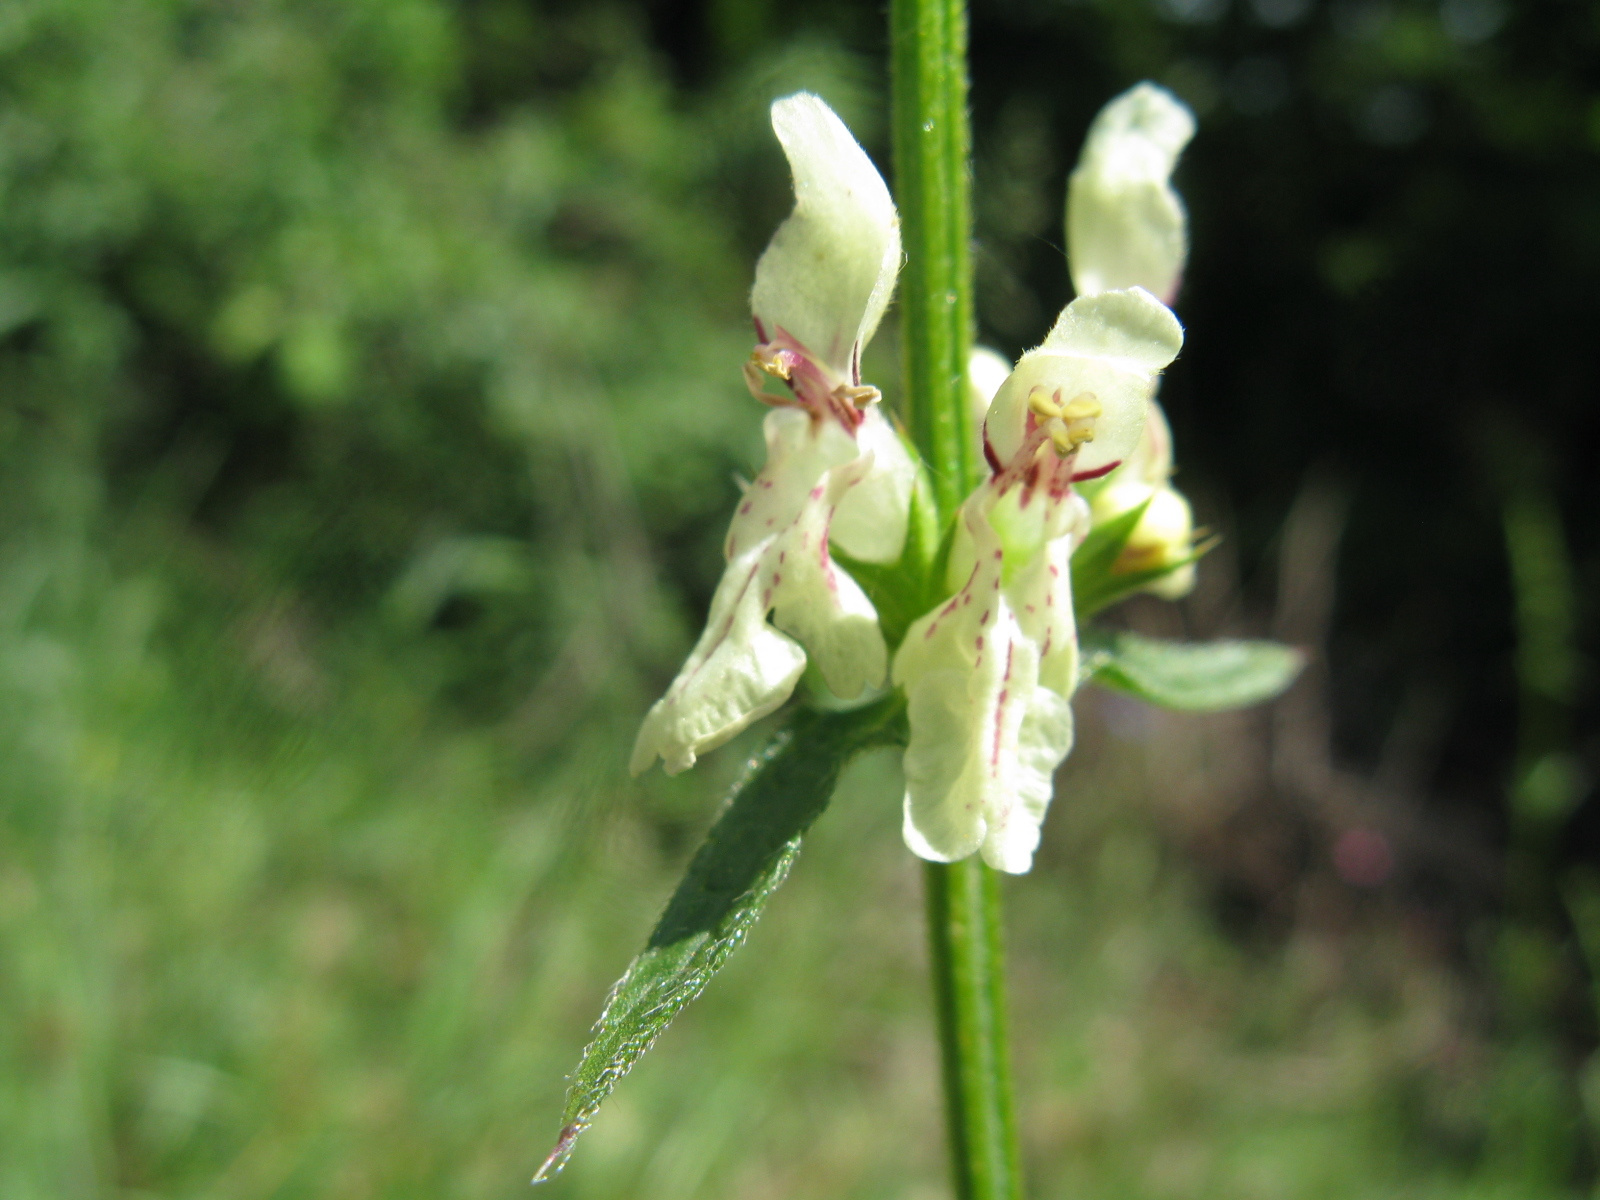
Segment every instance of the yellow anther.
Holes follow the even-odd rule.
[[[856,385],[842,384],[835,389],[835,396],[858,407],[864,408],[879,401],[882,393],[875,387],[868,385]]]
[[[1066,457],[1076,451],[1080,445],[1094,440],[1094,432],[1092,427],[1077,428],[1065,426],[1058,426],[1050,430],[1050,437],[1058,456]]]
[[[1068,422],[1096,418],[1102,415],[1103,409],[1096,396],[1090,392],[1084,392],[1075,397],[1059,410],[1059,415]]]
[[[1062,410],[1042,387],[1035,387],[1030,392],[1028,398],[1028,408],[1037,415],[1047,419],[1058,418],[1062,416]]]
[[[750,361],[759,369],[767,374],[786,381],[791,378],[791,370],[784,356],[779,354],[765,355],[759,346],[751,352]]]

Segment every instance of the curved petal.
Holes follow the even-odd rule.
[[[1131,455],[1109,478],[1138,479],[1153,487],[1163,486],[1173,473],[1173,443],[1171,430],[1159,400],[1152,400],[1147,408],[1146,422],[1139,441]]]
[[[875,475],[874,455],[858,453],[857,440],[833,421],[815,419],[802,409],[778,407],[765,418],[768,461],[747,490],[730,525],[726,546],[728,561],[701,638],[668,691],[649,711],[636,741],[631,766],[637,774],[661,757],[669,774],[681,771],[789,698],[811,652],[830,689],[846,700],[882,683],[887,670],[887,652],[873,606],[857,584],[832,561],[828,546],[830,526],[840,501]]]
[[[965,584],[947,603],[913,623],[893,663],[893,679],[907,691],[910,736],[904,759],[907,788],[904,809],[904,836],[909,847],[921,857],[948,862],[979,850],[992,866],[1015,873],[1028,869],[1042,816],[1050,798],[1053,772],[1071,745],[1071,720],[1065,696],[1040,685],[1041,667],[1075,682],[1075,635],[1035,606],[1026,627],[1011,603],[1014,592],[1028,602],[1046,592],[1065,597],[1067,622],[1070,618],[1070,586],[1060,557],[1040,554],[1041,569],[1019,589],[1007,579],[1007,553],[987,517],[996,493],[979,491],[968,503],[964,518],[971,540],[972,570]],[[1060,645],[1050,645],[1046,664],[1036,634],[1051,637],[1054,630]]]
[[[828,687],[842,699],[852,699],[883,682],[887,671],[887,652],[874,607],[853,579],[833,563],[829,551],[829,524],[841,499],[852,492],[873,469],[872,456],[866,455],[832,470],[813,488],[795,521],[764,553],[763,605],[772,607],[774,625],[797,638],[816,662]]]
[[[1078,675],[1078,641],[1072,597],[1070,564],[1073,551],[1082,537],[1069,535],[1055,539],[1030,561],[1019,568],[1004,589],[1022,632],[1038,646],[1040,658],[1039,676],[1041,684],[1069,700],[1076,688]]]
[[[698,756],[726,742],[756,720],[776,710],[789,697],[804,670],[806,657],[799,645],[770,626],[765,619],[766,608],[759,582],[765,544],[730,562],[714,596],[705,630],[668,692],[650,708],[637,737],[629,768],[637,776],[660,756],[669,775],[693,767]]]
[[[1099,409],[1092,422],[1092,437],[1077,450],[1076,469],[1080,474],[1105,468],[1128,457],[1140,440],[1157,374],[1175,358],[1182,345],[1183,329],[1169,309],[1140,288],[1080,297],[1065,308],[1042,345],[1024,355],[995,398],[985,424],[985,434],[1000,461],[1006,462],[1020,450],[1028,430],[1030,396],[1037,389],[1065,404],[1083,396]]]
[[[833,517],[830,537],[845,554],[864,562],[889,563],[899,559],[907,531],[911,498],[916,479],[916,468],[899,435],[877,404],[866,409],[855,437],[861,455],[872,459],[871,470],[843,496]]]
[[[911,736],[903,759],[907,786],[902,832],[912,852],[934,861],[953,861],[979,850],[990,866],[1015,874],[1028,871],[1039,836],[1039,826],[1053,794],[1053,774],[1072,746],[1072,718],[1067,700],[1038,683],[1038,649],[1019,629],[1003,601],[991,622],[985,650],[965,671],[958,662],[913,675],[906,682]]]
[[[988,688],[989,680],[978,680],[958,665],[926,672],[917,677],[915,686],[908,686],[908,719],[913,734],[903,759],[907,787],[903,804],[903,838],[908,848],[919,857],[934,862],[953,862],[971,855],[982,844],[987,822],[979,800],[966,794],[971,789],[957,785],[966,777],[966,764],[972,752],[970,730],[973,705],[969,692],[973,687]]]
[[[1138,285],[1170,303],[1175,294],[1187,254],[1186,213],[1169,181],[1178,157],[1196,130],[1192,113],[1168,91],[1145,82],[1109,102],[1094,121],[1069,185],[1066,225],[1069,258],[1074,286],[1080,296]]]
[[[910,735],[903,761],[906,780],[904,837],[915,854],[934,861],[953,861],[973,853],[982,843],[988,824],[984,742],[991,727],[1003,731],[1006,726],[1000,696],[1016,628],[1001,591],[1003,552],[996,534],[973,497],[962,513],[974,556],[967,581],[948,602],[912,623],[892,664],[892,681],[906,689]]]
[[[794,179],[796,204],[758,262],[751,298],[752,311],[765,329],[764,339],[783,330],[829,367],[840,379],[854,382],[855,355],[875,330],[888,303],[900,265],[901,245],[897,213],[880,174],[837,115],[817,96],[801,92],[772,104],[772,125],[788,159]]]
[[[906,780],[905,821],[908,845],[918,854],[940,861],[953,861],[983,847],[992,830],[1009,823],[1014,802],[1017,737],[1037,682],[1037,653],[1031,642],[1021,636],[1003,599],[995,604],[981,651],[963,665],[960,642],[973,643],[951,630],[935,655],[957,660],[906,678],[910,735],[903,762]],[[907,640],[922,633],[913,625]]]
[[[1012,803],[995,817],[986,833],[982,849],[983,858],[993,868],[1013,874],[1027,873],[1039,842],[1042,822],[1053,796],[1055,772],[1070,751],[1074,738],[1073,715],[1068,701],[1051,689],[1040,685],[1033,692],[1017,734]]]
[[[852,461],[859,453],[856,440],[834,421],[818,420],[798,407],[775,407],[762,422],[768,455],[764,466],[746,490],[730,524],[724,548],[725,557],[731,561],[754,546],[774,536],[794,522],[814,486],[830,468]]]

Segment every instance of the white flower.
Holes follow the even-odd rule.
[[[976,433],[981,448],[982,431],[989,407],[995,395],[1011,373],[1012,363],[1007,357],[989,347],[979,345],[974,347],[969,356],[967,376],[968,398],[972,419],[972,426]]]
[[[1030,868],[1055,770],[1071,748],[1073,729],[1069,701],[1077,682],[1077,642],[1070,585],[1070,555],[1089,527],[1088,511],[1072,484],[1108,470],[1135,449],[1158,373],[1177,355],[1183,336],[1175,317],[1146,291],[1136,288],[1081,297],[1066,308],[1043,344],[1023,356],[995,395],[984,425],[984,448],[993,473],[962,505],[960,535],[951,554],[952,598],[911,625],[893,663],[893,680],[907,691],[910,739],[905,756],[905,839],[915,854],[937,861],[953,861],[977,851],[997,869],[1019,874]]]
[[[751,301],[759,343],[744,368],[753,395],[773,407],[764,424],[768,461],[747,490],[730,525],[725,547],[727,566],[715,594],[705,630],[673,684],[645,717],[630,766],[636,774],[661,757],[668,772],[681,771],[789,698],[811,654],[828,687],[846,700],[884,682],[888,656],[874,609],[857,584],[831,560],[829,541],[863,562],[893,562],[904,542],[915,469],[896,432],[878,409],[879,392],[860,380],[860,355],[888,304],[901,259],[898,219],[887,189],[870,160],[835,114],[819,98],[802,92],[774,103],[771,120],[793,174],[797,202],[757,265]],[[764,390],[769,378],[788,389],[781,395]]]
[[[1196,131],[1191,112],[1167,90],[1143,82],[1109,102],[1095,119],[1069,184],[1066,225],[1068,253],[1074,286],[1080,296],[1138,285],[1169,304],[1174,298],[1187,254],[1186,211],[1169,181],[1178,156]]]
[[[1081,295],[1118,287],[1139,286],[1171,303],[1187,257],[1187,214],[1170,181],[1177,158],[1196,130],[1192,113],[1168,91],[1144,82],[1107,103],[1093,124],[1070,183],[1066,227],[1074,285]],[[1169,484],[1173,469],[1171,432],[1159,404],[1151,403],[1141,439],[1129,458],[1101,483],[1088,488],[1093,522],[1098,525],[1144,504],[1145,509],[1114,569],[1126,573],[1184,563],[1143,588],[1163,598],[1178,599],[1193,588],[1193,518],[1187,499]]]

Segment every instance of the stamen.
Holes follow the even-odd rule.
[[[785,351],[769,352],[761,345],[751,351],[750,361],[754,366],[767,374],[786,381],[791,380],[792,370],[789,354]]]
[[[1095,436],[1094,422],[1102,413],[1102,407],[1093,393],[1082,392],[1064,405],[1057,399],[1044,399],[1041,389],[1035,389],[1028,399],[1031,410],[1048,418],[1043,425],[1059,457],[1065,458],[1075,453],[1082,444],[1093,441]]]
[[[757,357],[753,354],[751,359],[747,359],[742,365],[742,372],[750,394],[759,401],[770,406],[778,407],[790,403],[785,397],[766,392],[764,388],[765,375]]]
[[[859,408],[864,408],[881,400],[881,392],[877,388],[870,385],[860,385],[842,384],[833,391],[835,396],[854,405]]]
[[[1067,437],[1074,450],[1081,445],[1095,440],[1095,434],[1092,425],[1081,428],[1069,426],[1067,430]]]
[[[1094,393],[1084,392],[1075,397],[1058,411],[1058,415],[1068,422],[1096,418],[1102,415],[1103,409]]]
[[[1028,406],[1031,411],[1042,418],[1051,419],[1061,418],[1063,411],[1057,403],[1050,398],[1043,388],[1037,386],[1030,391],[1028,398]]]

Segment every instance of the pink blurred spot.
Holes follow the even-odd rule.
[[[1356,827],[1343,832],[1334,844],[1332,855],[1335,868],[1342,879],[1355,886],[1374,887],[1381,885],[1392,875],[1395,865],[1393,852],[1388,840],[1383,834],[1367,827]]]

